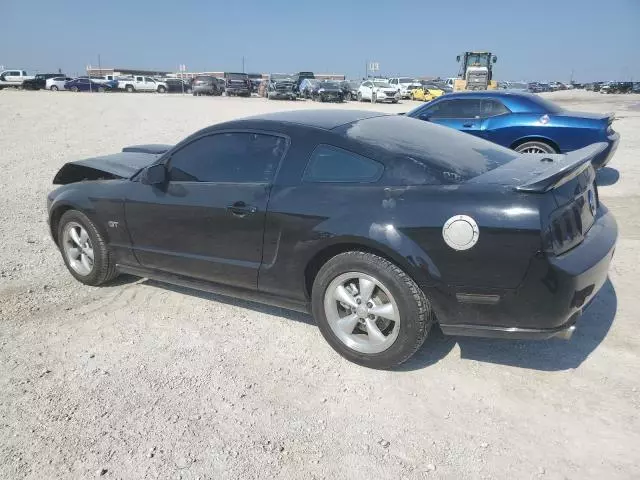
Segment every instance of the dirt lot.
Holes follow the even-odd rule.
[[[435,332],[405,368],[394,372],[371,371],[344,361],[327,346],[310,317],[261,305],[171,287],[128,277],[107,288],[87,288],[72,279],[47,233],[45,199],[55,172],[65,161],[118,151],[122,146],[140,143],[171,143],[208,124],[255,113],[292,108],[341,108],[333,105],[246,99],[134,94],[85,94],[4,91],[0,93],[0,319],[0,477],[4,479],[93,478],[133,479],[376,478],[632,479],[640,476],[640,337],[637,312],[640,250],[640,97],[571,92],[552,94],[551,98],[573,110],[616,111],[622,142],[609,168],[599,173],[601,198],[618,217],[621,237],[608,282],[582,320],[572,340],[533,343],[445,337]],[[414,106],[407,102],[402,105],[377,105],[378,110],[402,112]],[[372,108],[355,102],[342,108]]]

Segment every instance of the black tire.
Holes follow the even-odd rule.
[[[71,89],[72,92],[76,92],[76,94],[79,90],[77,86],[72,86]]]
[[[126,85],[126,86],[125,90],[129,93],[133,93],[135,90],[133,86],[134,85]]]
[[[532,140],[530,141],[526,141],[515,147],[514,149],[516,152],[523,153],[554,154],[558,153],[554,147],[548,143],[541,140]]]
[[[166,88],[164,86],[160,86],[157,88],[157,92],[160,93],[164,93],[166,92]]]
[[[57,86],[56,85],[52,85],[50,88],[51,91],[57,91],[59,90]]]
[[[106,91],[105,87],[99,87],[98,90],[98,92],[103,93]]]
[[[82,212],[75,210],[69,210],[63,214],[59,221],[57,234],[58,242],[63,259],[70,273],[79,281],[87,285],[97,286],[113,280],[118,274],[115,267],[115,263],[104,239],[92,221]],[[88,233],[94,253],[94,261],[93,268],[89,274],[85,276],[79,274],[71,267],[63,246],[63,237],[65,228],[71,221],[80,224]]]
[[[195,92],[192,93],[193,96],[197,96],[198,94]]]
[[[410,358],[424,343],[433,322],[433,317],[431,307],[423,292],[413,280],[399,267],[386,259],[370,253],[355,251],[338,254],[326,262],[320,269],[313,283],[312,296],[312,311],[322,334],[334,350],[350,361],[369,368],[388,369],[398,366]],[[335,278],[346,272],[357,272],[366,274],[380,280],[395,299],[401,320],[397,338],[387,349],[379,353],[361,353],[349,347],[339,339],[333,331],[327,319],[324,304],[325,292]]]
[[[362,94],[363,93],[359,92],[357,94],[357,101],[359,102],[363,102],[363,99]]]

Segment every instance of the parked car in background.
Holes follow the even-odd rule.
[[[65,90],[69,90],[73,92],[83,92],[87,91],[96,92],[105,92],[110,91],[115,89],[113,84],[99,83],[94,81],[87,78],[77,78],[72,80],[65,83],[64,88]]]
[[[8,87],[22,88],[23,82],[27,80],[31,80],[35,77],[27,74],[27,72],[23,70],[5,70],[0,73],[0,89]]]
[[[509,82],[508,86],[508,90],[515,92],[529,93],[529,86],[527,83],[521,82]]]
[[[399,94],[401,99],[410,99],[410,94],[409,87],[412,86],[420,85],[420,82],[415,79],[408,77],[396,77],[389,79],[389,84],[396,89]]]
[[[541,155],[522,155],[473,136],[402,116],[352,110],[276,112],[222,123],[195,132],[175,146],[151,145],[128,147],[119,153],[67,163],[55,175],[56,188],[46,196],[49,231],[70,274],[80,283],[95,286],[106,284],[123,273],[311,313],[326,341],[344,358],[371,368],[392,368],[408,360],[420,347],[436,322],[443,334],[539,339],[571,337],[581,314],[606,281],[617,238],[616,220],[596,196],[595,173],[589,162],[603,145],[595,145],[546,162]],[[268,333],[271,343],[292,342],[293,335],[273,329]],[[303,352],[305,343],[290,348]]]
[[[252,88],[250,80],[247,73],[241,73],[225,72],[225,90],[227,96],[245,96],[247,97],[251,95]]]
[[[251,86],[251,92],[253,93],[257,93],[261,84],[263,81],[262,74],[258,73],[249,73],[248,76]]]
[[[69,77],[61,76],[51,78],[47,79],[45,83],[45,88],[52,91],[65,90],[65,84],[73,79]]]
[[[301,92],[301,86],[302,82],[306,79],[315,79],[315,76],[313,72],[298,72],[298,73],[294,75],[295,85],[294,89],[299,96]]]
[[[177,78],[168,78],[164,80],[167,86],[167,93],[182,93],[191,94],[192,92],[191,82],[183,79]]]
[[[38,90],[46,88],[46,81],[51,78],[62,76],[65,74],[55,73],[50,73],[48,74],[36,74],[33,79],[28,79],[24,81],[22,85],[24,89],[29,90]]]
[[[295,80],[293,76],[289,74],[273,73],[268,75],[267,79],[262,81],[259,89],[259,93],[262,92],[262,96],[268,99],[276,99],[297,100],[297,95],[294,90],[295,86]]]
[[[634,82],[633,84],[631,93],[640,93],[640,82]]]
[[[299,89],[298,94],[301,98],[309,99],[313,96],[311,94],[315,86],[320,83],[320,81],[312,78],[305,78],[300,82],[298,89]]]
[[[600,89],[600,93],[614,93],[618,94],[625,93],[630,93],[633,88],[633,82],[609,82],[602,85]]]
[[[445,93],[445,94],[454,92],[453,91],[453,87],[447,84],[442,81],[432,81],[434,82],[430,82]]]
[[[412,100],[423,101],[428,102],[445,94],[445,92],[436,85],[432,83],[428,82],[421,82],[420,86],[410,90],[410,95]]]
[[[348,100],[356,100],[357,98],[357,94],[360,86],[362,82],[358,80],[350,80],[346,81],[346,85],[347,84],[349,89],[349,93],[346,98]]]
[[[537,95],[525,93],[514,93],[506,91],[485,91],[453,93],[437,99],[406,114],[410,117],[450,127],[488,140],[522,153],[550,154],[565,153],[579,149],[595,143],[602,143],[606,146],[593,159],[594,168],[604,167],[611,159],[618,145],[620,135],[612,129],[614,114],[583,113],[567,111],[553,103]]]
[[[348,80],[337,81],[342,91],[343,95],[343,100],[346,101],[351,100],[351,86]]]
[[[218,96],[222,95],[222,90],[219,83],[216,78],[210,75],[199,75],[194,78],[191,87],[191,91],[194,96],[208,95],[209,96]]]
[[[311,93],[312,100],[322,102],[343,102],[344,98],[344,93],[339,83],[335,81],[325,80],[317,83],[314,87]]]
[[[128,78],[119,78],[117,82],[119,89],[124,90],[130,93],[137,92],[151,92],[164,93],[168,90],[168,86],[164,81],[160,81],[147,76],[136,75]]]
[[[371,101],[372,103],[383,102],[399,103],[400,95],[396,89],[389,84],[386,80],[378,79],[364,81],[360,86],[358,91],[357,98],[358,101]]]

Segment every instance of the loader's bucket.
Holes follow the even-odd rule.
[[[467,84],[466,80],[462,79],[456,79],[454,82],[454,86],[453,90],[456,91],[462,91],[466,90]]]

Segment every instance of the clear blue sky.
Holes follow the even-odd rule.
[[[61,69],[69,74],[79,73],[88,64],[97,65],[100,53],[102,66],[175,70],[182,62],[192,71],[213,70],[240,71],[244,55],[247,72],[292,72],[302,70],[343,73],[354,78],[363,76],[366,59],[379,61],[381,74],[454,76],[457,72],[456,55],[465,50],[489,50],[498,56],[495,78],[515,80],[569,80],[573,68],[575,81],[640,79],[640,0],[487,0],[483,1],[453,0],[392,1],[388,0],[247,0],[222,2],[209,0],[117,0],[77,2],[58,0],[0,0],[3,39],[0,43],[0,65],[43,72]]]

